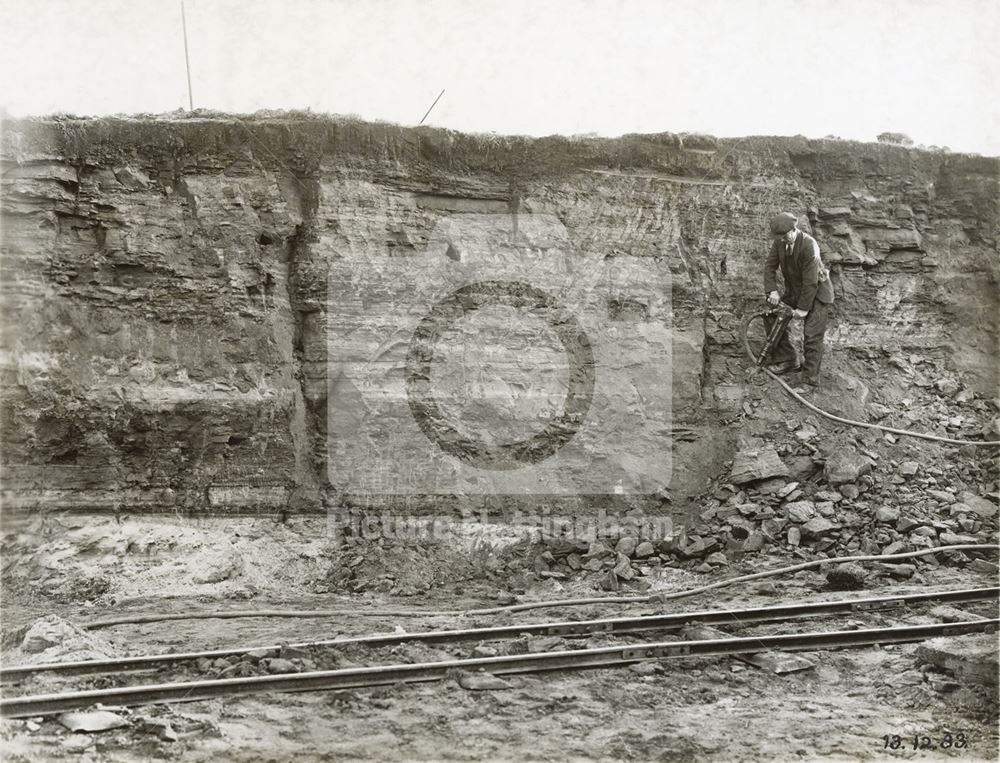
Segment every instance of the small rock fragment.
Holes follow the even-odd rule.
[[[824,469],[824,473],[828,483],[832,485],[838,485],[857,481],[859,477],[871,470],[873,463],[869,458],[860,454],[853,448],[839,448],[831,453],[827,458]]]
[[[801,530],[802,536],[806,538],[819,538],[830,533],[839,527],[832,522],[824,517],[815,517],[802,525]]]
[[[663,670],[657,662],[646,661],[633,664],[628,667],[633,672],[639,675],[644,676],[652,675]]]
[[[57,721],[70,731],[79,732],[98,732],[128,726],[128,721],[123,717],[109,711],[95,710],[96,711],[73,712],[64,713],[58,716]]]
[[[458,677],[458,684],[464,689],[472,691],[482,691],[508,689],[513,686],[509,682],[499,677],[492,674],[483,672],[479,673],[461,672]]]
[[[645,558],[651,556],[655,553],[655,549],[652,543],[648,541],[644,541],[635,547],[634,555],[639,558]]]
[[[626,557],[632,556],[636,549],[637,545],[637,540],[633,537],[625,536],[620,538],[615,548],[616,552],[625,556]]]
[[[896,522],[900,516],[900,512],[898,508],[889,506],[884,506],[877,509],[875,515],[876,522],[887,524],[891,524]]]

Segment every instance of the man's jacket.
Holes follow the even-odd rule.
[[[785,293],[781,300],[801,310],[811,311],[815,299],[827,305],[835,301],[828,272],[821,259],[819,247],[814,238],[799,230],[790,249],[783,239],[775,241],[772,245],[765,264],[764,275],[764,290],[766,294],[777,290],[776,281],[776,271],[780,268],[785,286]]]

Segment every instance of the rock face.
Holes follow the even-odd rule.
[[[832,269],[839,316],[829,335],[830,354],[914,346],[943,353],[990,395],[996,387],[996,160],[871,144],[768,138],[725,140],[667,134],[600,139],[474,137],[443,131],[310,118],[193,118],[7,121],[3,136],[3,499],[10,509],[61,508],[137,511],[311,510],[354,491],[378,504],[401,491],[378,481],[420,466],[374,469],[420,447],[434,453],[434,468],[449,469],[449,457],[409,421],[392,432],[368,426],[381,405],[404,411],[414,365],[408,335],[384,310],[409,292],[431,295],[419,279],[392,278],[384,263],[449,263],[470,272],[478,220],[503,221],[509,230],[495,261],[535,262],[546,292],[566,298],[553,263],[599,262],[600,304],[587,304],[585,330],[600,336],[588,423],[603,410],[624,412],[594,436],[581,428],[559,451],[569,467],[541,475],[530,494],[559,489],[563,473],[587,474],[586,464],[600,464],[597,494],[653,494],[672,473],[675,495],[702,483],[728,456],[716,440],[719,420],[741,402],[742,360],[737,336],[740,317],[761,298],[760,263],[767,246],[765,223],[775,211],[789,208],[818,239]],[[437,400],[440,419],[477,420],[460,391],[487,402],[487,416],[516,424],[491,433],[496,449],[544,429],[557,439],[579,421],[558,419],[560,395],[580,381],[563,360],[562,323],[548,333],[521,315],[505,340],[482,331],[484,356],[505,353],[507,372],[474,381],[461,377],[459,364],[441,367],[455,399]],[[639,276],[652,262],[670,279],[668,309],[659,314],[655,290]],[[525,490],[517,475],[480,483],[483,493]],[[364,446],[339,453],[330,432],[351,434]],[[674,432],[673,464],[657,445]],[[339,363],[345,359],[372,369],[364,378]],[[658,372],[652,358],[669,357],[672,372]],[[354,473],[372,475],[371,485],[350,480]],[[558,221],[558,228],[537,229],[539,219]],[[524,295],[501,309],[524,309]]]

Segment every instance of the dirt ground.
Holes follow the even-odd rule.
[[[100,761],[179,760],[571,760],[575,759],[711,761],[941,759],[996,760],[998,751],[996,687],[982,688],[919,663],[916,645],[806,653],[814,668],[781,676],[729,658],[682,658],[632,668],[508,677],[509,689],[466,691],[456,681],[365,690],[256,696],[117,711],[130,721],[129,727],[93,734],[70,733],[53,719],[3,722],[4,760],[74,759]],[[655,605],[592,606],[474,618],[346,616],[322,619],[215,619],[124,625],[91,631],[117,655],[283,643],[376,632],[585,618],[623,614],[762,606],[785,602],[920,592],[927,587],[970,587],[996,584],[987,574],[941,567],[924,571],[924,586],[881,580],[864,591],[830,592],[823,575],[812,570]],[[221,582],[202,584],[203,592],[163,590],[160,596],[121,597],[113,606],[62,604],[21,591],[10,593],[5,603],[8,663],[23,660],[11,638],[38,615],[55,613],[75,623],[116,615],[251,608],[437,611],[496,604],[488,581],[476,585],[453,582],[420,596],[303,594],[291,599],[263,590],[247,605],[234,600],[239,592]],[[936,621],[926,613],[873,613],[850,621],[847,628]],[[558,598],[584,591],[582,585],[549,579],[535,582],[523,594],[526,599]],[[668,568],[654,581],[652,590],[679,590],[714,578]],[[964,749],[912,750],[913,736],[929,737],[939,749],[947,733],[966,742]],[[401,646],[384,655],[387,662],[428,659],[427,648]],[[168,721],[176,740],[161,739],[153,721]],[[774,632],[775,625],[727,629],[734,634]],[[756,559],[747,571],[780,566],[778,559]],[[471,645],[457,645],[440,656],[470,656]],[[885,736],[902,738],[899,750],[887,750]],[[811,623],[813,630],[834,628],[833,620]],[[976,615],[976,605],[961,608]],[[734,568],[716,578],[742,571]]]

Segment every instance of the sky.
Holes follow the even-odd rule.
[[[302,109],[417,125],[441,89],[445,91],[426,123],[462,131],[536,135],[593,133],[610,136],[633,132],[700,132],[723,136],[765,134],[873,140],[884,131],[906,133],[917,143],[1000,156],[1000,3],[993,0],[394,0],[185,0],[194,107],[242,113],[265,109]],[[160,113],[188,107],[180,0],[1,0],[0,103],[8,115]]]

